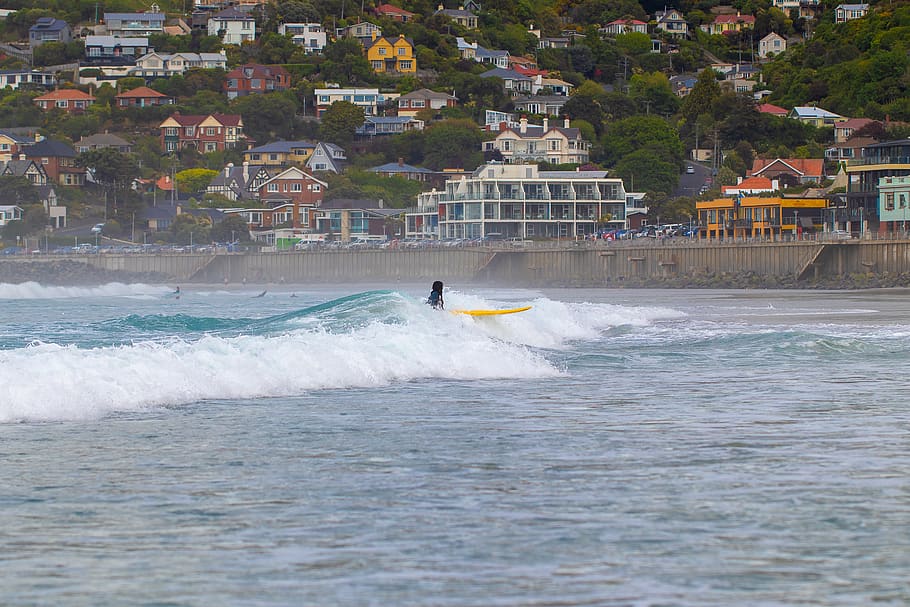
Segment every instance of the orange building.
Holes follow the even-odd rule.
[[[696,210],[703,237],[711,239],[735,239],[756,238],[779,239],[785,236],[791,237],[819,231],[824,224],[828,200],[821,198],[743,197],[732,197],[696,202]]]

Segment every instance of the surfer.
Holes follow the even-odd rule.
[[[175,299],[180,299],[180,292],[181,294],[180,288],[181,287],[177,286],[174,291]]]
[[[254,296],[254,298],[260,298],[265,296],[267,292],[266,290],[265,290],[258,294],[259,295]]]
[[[435,309],[444,309],[443,288],[443,282],[438,280],[433,282],[431,291],[426,302]]]

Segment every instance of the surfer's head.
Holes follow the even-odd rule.
[[[438,280],[433,282],[432,287],[432,291],[435,291],[441,293],[443,289],[443,282]]]

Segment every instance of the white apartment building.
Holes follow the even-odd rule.
[[[322,25],[318,23],[285,23],[278,26],[278,33],[283,36],[287,35],[291,35],[293,43],[304,48],[307,54],[321,54],[325,47],[327,42],[327,35]]]
[[[385,102],[385,98],[377,88],[321,88],[315,90],[317,117],[321,118],[325,111],[332,104],[338,101],[346,101],[363,108],[366,116],[374,116],[378,114],[379,107]]]
[[[590,143],[583,139],[580,130],[569,126],[569,120],[565,119],[562,126],[550,126],[548,118],[543,118],[543,125],[529,125],[526,117],[522,117],[517,128],[502,125],[496,138],[483,144],[483,151],[488,152],[499,151],[504,162],[515,163],[548,161],[557,164],[583,164],[589,161],[589,153]]]
[[[444,190],[425,192],[419,195],[417,212],[406,214],[406,236],[415,237],[437,236],[444,239],[461,238],[477,238],[497,234],[505,238],[582,238],[593,233],[606,221],[618,223],[626,219],[627,194],[621,179],[608,177],[606,171],[540,171],[535,164],[507,164],[492,163],[480,166],[472,175],[446,181]]]

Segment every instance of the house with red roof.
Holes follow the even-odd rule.
[[[633,32],[647,34],[647,23],[639,20],[629,18],[627,19],[619,19],[611,22],[597,30],[603,35],[615,36],[621,34],[625,34]]]
[[[756,106],[757,111],[761,113],[769,114],[780,117],[787,117],[790,112],[784,108],[768,103],[764,103]]]
[[[752,169],[747,176],[752,177],[764,177],[770,179],[777,179],[784,187],[802,184],[815,183],[820,184],[826,179],[825,164],[824,159],[781,158],[769,159],[755,158]]]
[[[145,86],[143,86],[115,95],[115,101],[118,108],[139,107],[141,108],[162,105],[172,105],[176,102],[174,98]]]
[[[403,23],[409,22],[414,18],[415,14],[404,9],[387,3],[384,3],[377,6],[373,11],[377,16],[390,18],[391,20]]]
[[[193,148],[202,153],[206,153],[238,148],[246,145],[247,139],[243,131],[242,117],[238,114],[225,114],[215,113],[207,115],[186,115],[176,112],[159,125],[161,148],[164,153],[174,152],[184,148]]]
[[[38,107],[45,111],[55,109],[60,109],[69,114],[82,113],[93,104],[96,98],[89,94],[76,89],[59,89],[34,98],[33,101]]]
[[[287,90],[290,86],[290,74],[285,68],[275,65],[246,64],[235,68],[226,74],[223,87],[229,99],[252,94],[259,94]]]
[[[855,132],[871,124],[877,124],[881,125],[880,121],[866,118],[851,118],[845,121],[834,124],[835,143],[841,143],[845,142],[853,136]]]
[[[769,179],[765,177],[753,177],[745,178],[739,177],[737,185],[732,185],[722,186],[721,191],[723,196],[743,196],[747,195],[751,196],[763,193],[771,193],[779,190],[779,181]]]
[[[754,28],[756,19],[753,15],[742,15],[739,11],[735,15],[731,14],[725,14],[717,15],[715,19],[712,23],[702,25],[700,29],[712,35],[723,35]]]

